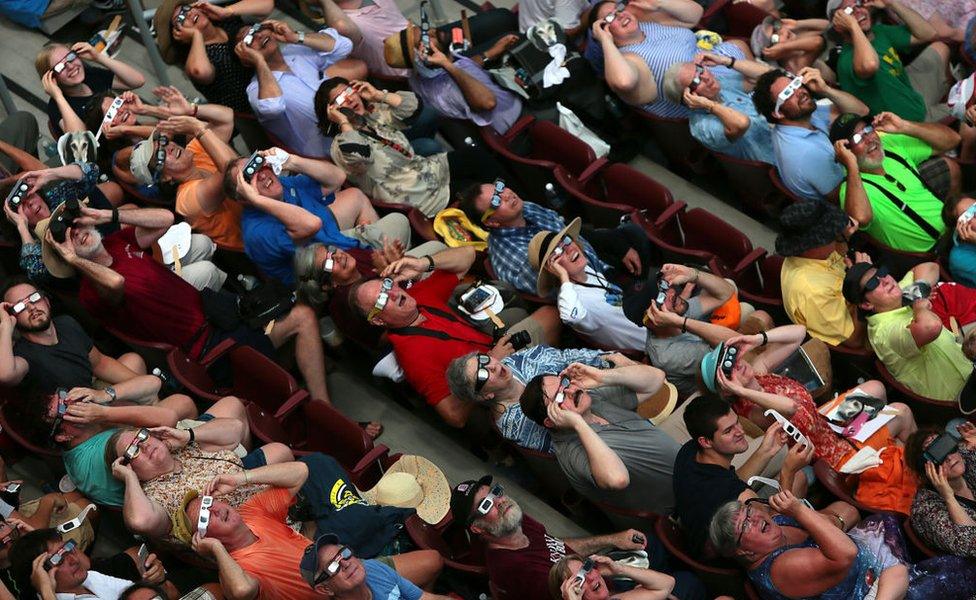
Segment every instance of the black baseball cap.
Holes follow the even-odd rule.
[[[829,130],[829,138],[832,143],[849,138],[855,133],[858,123],[870,124],[873,120],[868,116],[862,116],[855,113],[844,113],[837,117],[832,124]]]
[[[340,541],[338,536],[332,533],[324,533],[317,537],[313,544],[308,545],[303,554],[299,567],[300,573],[302,577],[310,586],[314,587],[315,577],[319,567],[318,560],[318,552],[321,547],[327,545],[339,545]]]
[[[483,486],[490,486],[493,480],[491,475],[487,474],[476,480],[468,480],[458,484],[453,488],[451,496],[450,508],[455,522],[462,522],[467,525],[474,507],[476,492]]]
[[[842,289],[843,295],[848,302],[855,305],[860,305],[864,300],[864,291],[861,282],[865,274],[876,266],[866,262],[860,262],[852,265],[847,271],[843,280]]]

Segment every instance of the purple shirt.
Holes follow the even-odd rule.
[[[495,108],[489,112],[475,112],[466,100],[459,86],[447,71],[441,70],[439,74],[432,78],[422,78],[415,72],[411,73],[409,80],[411,87],[417,95],[421,97],[424,103],[433,107],[446,117],[471,121],[480,126],[491,125],[499,134],[507,132],[520,116],[522,111],[522,102],[515,94],[498,86],[481,66],[466,57],[458,57],[453,64],[483,84],[494,94],[496,101]]]

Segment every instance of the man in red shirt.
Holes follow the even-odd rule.
[[[37,233],[44,241],[42,258],[51,273],[64,278],[78,271],[82,277],[79,299],[84,308],[100,321],[136,339],[182,347],[192,357],[198,357],[224,339],[230,337],[273,357],[274,349],[295,336],[296,360],[312,398],[328,401],[323,351],[318,322],[312,309],[297,303],[287,315],[276,321],[267,333],[242,325],[231,331],[219,330],[208,323],[199,291],[154,260],[138,227],[123,229],[104,238],[89,224],[80,224],[80,220],[67,230],[64,242],[58,243],[46,228]]]
[[[523,330],[530,332],[531,345],[543,343],[558,344],[559,324],[558,310],[551,306],[543,307],[506,329],[506,333],[495,343],[490,336],[477,329],[448,305],[448,300],[473,263],[477,253],[471,247],[458,247],[418,258],[406,256],[388,266],[382,273],[386,280],[372,279],[351,288],[349,298],[370,323],[386,328],[397,359],[410,385],[425,397],[427,401],[446,422],[455,427],[464,427],[474,404],[461,402],[451,394],[445,376],[449,364],[453,359],[473,351],[483,352],[500,360],[515,351],[509,341],[511,334]],[[432,272],[429,277],[406,290],[399,283],[416,278],[426,272]]]
[[[456,522],[463,522],[470,532],[485,542],[485,559],[489,577],[498,599],[545,600],[549,598],[548,578],[551,567],[566,555],[574,553],[584,556],[606,549],[641,550],[648,546],[644,533],[631,529],[608,535],[571,539],[559,539],[548,534],[544,525],[523,514],[519,505],[505,494],[500,485],[492,486],[493,476],[485,475],[476,481],[470,480],[457,485],[452,492],[451,511]],[[655,556],[650,556],[653,569]]]

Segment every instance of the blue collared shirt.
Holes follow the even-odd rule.
[[[335,39],[334,49],[329,52],[319,52],[307,46],[296,44],[283,44],[280,51],[288,67],[288,71],[273,71],[274,76],[282,92],[281,96],[260,99],[258,80],[256,74],[247,88],[248,99],[257,117],[263,126],[290,148],[305,156],[328,157],[331,138],[326,138],[319,133],[314,105],[315,95],[322,81],[327,78],[325,71],[331,65],[348,56],[352,49],[352,41],[341,35],[334,28],[326,28],[319,32]]]
[[[815,129],[780,124],[775,126],[773,132],[773,144],[779,176],[788,189],[800,197],[810,200],[822,200],[840,185],[844,177],[844,168],[835,160],[835,152],[828,136],[830,121],[830,105],[818,105],[811,117],[811,124]]]
[[[773,164],[776,159],[773,152],[772,127],[768,122],[755,108],[752,98],[752,93],[743,90],[744,78],[740,72],[724,67],[711,67],[711,73],[721,86],[719,100],[722,105],[748,116],[750,123],[749,127],[742,136],[732,142],[725,136],[725,128],[720,118],[702,109],[692,111],[689,124],[692,135],[709,149],[743,159],[764,162]]]
[[[490,230],[488,249],[492,267],[497,277],[522,291],[536,295],[538,274],[530,265],[528,259],[528,246],[531,239],[539,232],[546,231],[558,232],[566,226],[564,219],[556,212],[526,200],[523,204],[523,216],[526,223],[525,227],[509,227]],[[597,255],[589,243],[580,236],[579,242],[591,266],[603,276],[609,268]]]

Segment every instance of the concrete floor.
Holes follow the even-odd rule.
[[[439,465],[453,484],[491,471],[504,484],[509,494],[520,502],[526,512],[547,525],[552,533],[562,536],[580,535],[584,531],[581,527],[525,489],[518,481],[527,482],[525,474],[492,465],[459,448],[455,438],[444,427],[432,424],[433,411],[411,411],[395,401],[375,385],[367,368],[358,361],[347,358],[340,361],[329,375],[330,390],[335,403],[354,420],[374,419],[384,422],[385,432],[380,441],[396,451],[426,456]],[[639,157],[631,163],[634,167],[667,185],[676,199],[681,199],[693,207],[703,207],[722,217],[748,235],[756,246],[772,249],[775,232],[647,158]],[[50,39],[42,33],[25,30],[0,18],[0,52],[3,75],[16,82],[46,104],[46,98],[33,65],[34,54]],[[134,36],[123,44],[120,58],[143,69],[147,79],[141,95],[148,97],[151,89],[158,83],[145,50]],[[124,533],[115,526],[101,533],[99,551],[125,543]],[[191,99],[197,94],[178,68],[168,67],[167,72],[172,82]],[[18,107],[31,112],[38,118],[42,131],[46,136],[46,115],[42,109],[31,104],[20,96],[14,96]],[[457,19],[463,6],[455,0],[438,0],[446,22]],[[27,460],[13,470],[44,477],[41,464],[34,460]],[[418,10],[416,2],[397,0],[407,15],[414,16]],[[291,17],[277,11],[273,16],[297,24]],[[510,0],[493,0],[496,6],[508,6],[515,3]],[[59,34],[54,37],[60,41],[74,41]],[[152,0],[144,2],[148,9],[157,4]],[[24,498],[33,497],[28,491]]]

